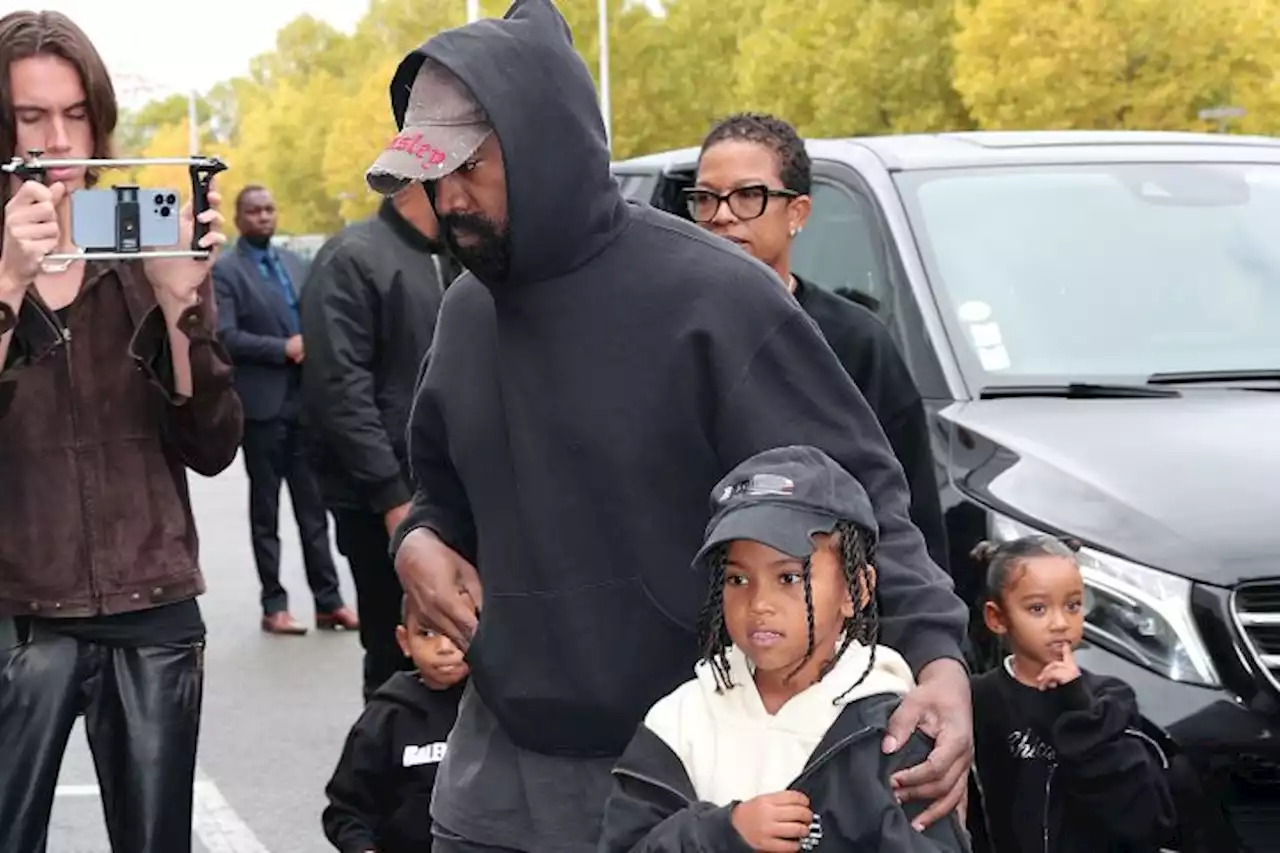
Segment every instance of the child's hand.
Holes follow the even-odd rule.
[[[737,805],[731,814],[731,824],[752,850],[762,853],[792,853],[800,849],[800,840],[808,836],[813,815],[806,794],[794,791],[784,791],[759,796]]]
[[[1060,659],[1046,665],[1037,678],[1037,686],[1042,691],[1050,690],[1073,681],[1080,676],[1080,671],[1074,660],[1073,649],[1067,644],[1063,644],[1060,648]]]

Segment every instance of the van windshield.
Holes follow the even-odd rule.
[[[1029,377],[1065,381],[1122,377],[1129,379],[1163,373],[1280,369],[1280,166],[1237,163],[1134,163],[1130,164],[1026,166],[906,172],[896,176],[939,303],[954,336],[967,344],[964,361],[980,372],[979,384],[1024,383]]]

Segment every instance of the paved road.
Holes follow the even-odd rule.
[[[324,804],[323,789],[337,759],[344,736],[360,710],[360,647],[356,634],[311,632],[303,637],[270,637],[259,632],[258,587],[250,552],[247,516],[247,483],[240,460],[214,480],[191,475],[193,500],[202,540],[202,562],[210,591],[200,599],[209,628],[206,687],[196,797],[195,833],[197,853],[325,853],[333,850],[320,831],[319,815]],[[67,752],[52,818],[48,853],[109,853],[91,760],[82,729],[77,728]],[[287,501],[282,501],[281,532],[285,582],[295,617],[313,625],[313,609],[299,557],[297,533]],[[355,603],[347,565],[334,549],[348,602]]]

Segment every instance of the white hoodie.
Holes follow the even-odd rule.
[[[802,772],[809,758],[847,704],[877,694],[906,694],[915,684],[909,667],[899,653],[885,646],[876,646],[874,666],[857,688],[850,689],[867,668],[869,648],[854,642],[825,677],[786,702],[773,716],[766,711],[744,654],[732,646],[727,652],[734,687],[718,693],[712,669],[705,661],[695,666],[695,677],[656,703],[647,714],[644,725],[660,737],[683,762],[699,799],[719,806],[783,790]]]

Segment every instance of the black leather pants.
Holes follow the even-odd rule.
[[[84,714],[113,853],[190,853],[193,786],[203,686],[203,641],[134,648],[112,648],[36,630],[27,641],[9,649],[0,646],[0,851],[7,853],[42,853],[62,759],[76,716]]]

